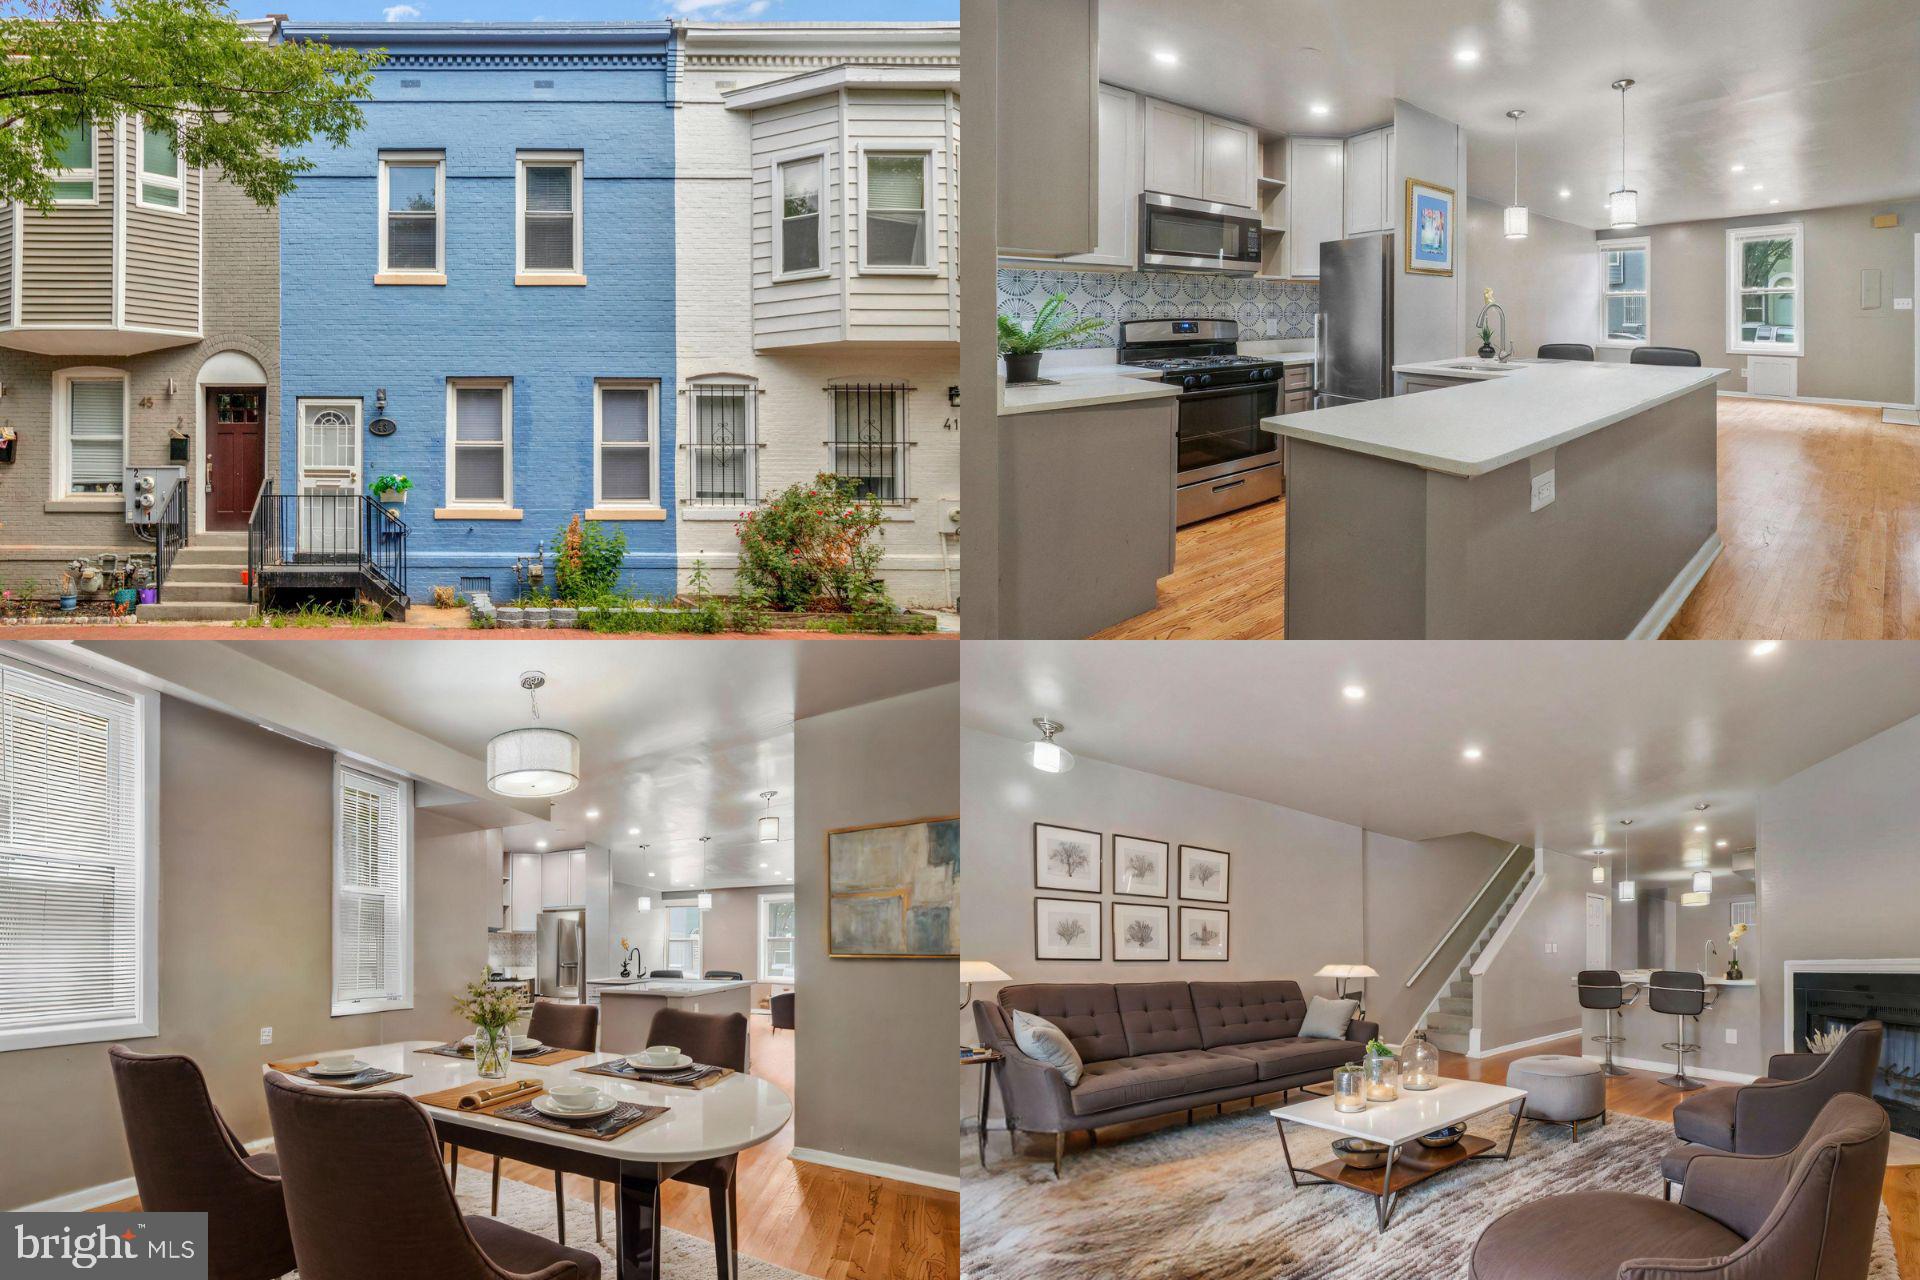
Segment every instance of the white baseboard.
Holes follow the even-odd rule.
[[[113,1182],[68,1193],[37,1202],[19,1206],[14,1212],[82,1212],[132,1197],[137,1193],[136,1181],[130,1176]],[[271,1149],[274,1140],[269,1137],[245,1143],[246,1150],[253,1153]]]
[[[1712,533],[1686,565],[1661,594],[1647,613],[1628,634],[1627,640],[1658,639],[1724,547],[1717,530]]]
[[[1821,404],[1848,407],[1877,408],[1889,411],[1914,411],[1917,406],[1899,403],[1820,396],[1777,396],[1757,394],[1752,392],[1721,389],[1716,392],[1720,396],[1794,403]]]
[[[1469,1051],[1466,1056],[1474,1059],[1491,1057],[1577,1036],[1581,1033],[1581,1028],[1577,1026],[1570,1029],[1557,1031],[1525,1040],[1491,1048],[1481,1048],[1478,1043],[1479,1029],[1473,1029]]]
[[[1689,1064],[1687,1068],[1688,1076],[1712,1081],[1736,1084],[1750,1084],[1759,1077],[1749,1074],[1701,1067]],[[1673,1061],[1646,1060],[1615,1055],[1614,1064],[1624,1067],[1659,1072],[1669,1075],[1675,1070]],[[1603,1062],[1603,1055],[1595,1053],[1584,1053],[1583,1057],[1592,1062]]]
[[[956,1174],[942,1174],[820,1150],[795,1147],[790,1153],[790,1158],[799,1162],[816,1164],[871,1176],[906,1182],[937,1189],[957,1192],[960,1188],[960,1180]]]

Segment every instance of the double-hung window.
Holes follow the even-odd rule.
[[[90,118],[83,116],[65,124],[59,143],[54,147],[51,178],[52,196],[55,203],[93,204],[97,197],[97,133]]]
[[[332,1013],[336,1016],[412,1007],[413,852],[411,822],[411,782],[336,756],[334,774],[333,947]]]
[[[829,386],[831,413],[830,469],[835,475],[855,481],[859,497],[872,497],[887,505],[907,503],[908,397],[911,387],[897,384],[876,385],[862,384]]]
[[[122,490],[126,451],[128,395],[126,374],[112,369],[61,370],[54,378],[54,413],[58,434],[55,497],[119,494]]]
[[[1650,294],[1650,242],[1645,238],[1601,240],[1603,298],[1602,345],[1621,347],[1641,346],[1648,342],[1648,313]]]
[[[504,508],[512,506],[512,380],[451,378],[447,380],[448,448],[448,505]]]
[[[601,380],[595,386],[595,485],[596,507],[650,507],[658,505],[657,439],[658,419],[658,384],[651,381],[627,380]]]
[[[177,131],[171,123],[143,118],[138,121],[137,165],[139,182],[137,202],[141,207],[177,212],[184,212],[184,188],[183,171],[177,148]]]
[[[930,221],[928,201],[931,154],[925,151],[865,151],[863,158],[861,261],[863,268],[884,271],[922,271],[930,269]]]
[[[795,915],[794,894],[788,893],[764,894],[759,897],[760,950],[759,981],[773,983],[792,983],[795,979]]]
[[[826,268],[826,220],[823,212],[825,156],[817,154],[778,162],[774,167],[774,191],[779,203],[775,240],[774,278],[778,280],[825,274]]]
[[[582,156],[577,152],[521,152],[517,158],[517,274],[521,276],[577,277],[583,273]]]
[[[717,377],[693,382],[688,388],[690,435],[687,445],[690,468],[683,500],[692,505],[735,507],[756,501],[755,474],[755,416],[757,387],[750,382]]]
[[[383,152],[379,162],[379,193],[381,212],[379,231],[379,273],[388,276],[444,276],[444,208],[445,156],[437,152]]]
[[[145,779],[152,752],[152,695],[130,695],[0,656],[0,1051],[157,1035],[156,911],[157,877]]]
[[[696,902],[669,902],[667,906],[669,928],[668,963],[666,967],[679,970],[686,977],[698,977],[702,974],[701,959],[702,914]]]
[[[1804,352],[1804,325],[1801,283],[1804,276],[1802,226],[1796,223],[1767,226],[1730,228],[1726,233],[1727,300],[1728,320],[1727,350],[1731,353],[1801,356]]]

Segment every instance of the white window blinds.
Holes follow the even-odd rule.
[[[411,845],[408,814],[408,784],[340,762],[336,766],[335,854],[334,867],[333,1011],[335,1015],[411,1006]]]
[[[504,503],[507,499],[507,445],[506,390],[500,386],[471,386],[454,384],[455,451],[451,493],[455,503]]]
[[[78,1043],[153,1034],[152,943],[154,888],[142,837],[141,718],[134,698],[0,660],[0,1049]]]
[[[523,248],[523,269],[530,272],[572,272],[577,270],[574,253],[576,236],[574,217],[575,164],[527,165],[525,169]]]
[[[70,491],[77,494],[119,492],[122,486],[125,457],[125,383],[116,379],[73,379],[68,385],[68,404]]]

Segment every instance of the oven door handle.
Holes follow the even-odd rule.
[[[1257,395],[1264,391],[1278,391],[1280,384],[1278,380],[1268,382],[1236,384],[1220,387],[1212,387],[1188,391],[1183,390],[1179,398],[1183,400],[1209,398],[1240,394]]]

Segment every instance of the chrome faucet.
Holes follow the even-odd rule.
[[[1476,329],[1486,329],[1486,318],[1490,312],[1498,313],[1500,341],[1495,346],[1496,357],[1499,362],[1506,363],[1512,355],[1512,347],[1508,343],[1504,309],[1496,302],[1489,301],[1484,305],[1475,322]]]
[[[1703,966],[1703,973],[1710,977],[1719,972],[1718,955],[1714,939],[1709,938],[1704,941]]]

